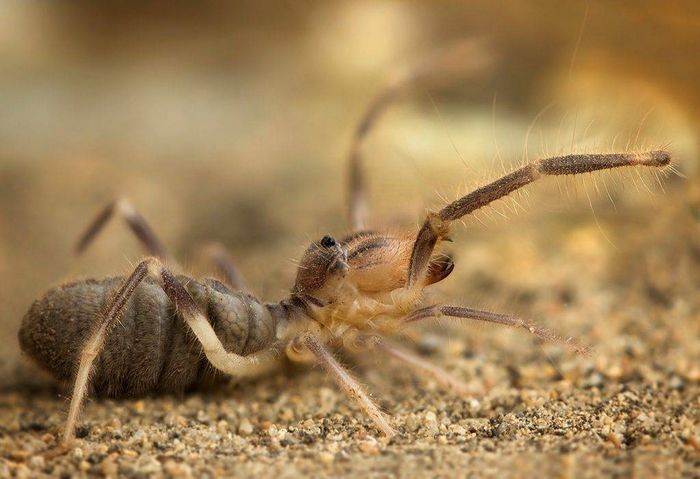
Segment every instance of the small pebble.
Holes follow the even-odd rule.
[[[238,431],[238,433],[242,436],[249,436],[253,431],[253,427],[249,420],[247,418],[243,418],[239,424]]]

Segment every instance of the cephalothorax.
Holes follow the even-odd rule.
[[[640,153],[582,154],[546,158],[530,163],[428,215],[419,231],[397,236],[366,229],[364,187],[361,174],[361,146],[367,132],[396,90],[430,70],[424,65],[391,86],[371,104],[357,129],[350,159],[350,223],[355,233],[343,238],[324,237],[310,245],[302,257],[290,296],[277,303],[264,303],[247,293],[231,261],[219,245],[207,250],[223,272],[228,284],[212,279],[197,280],[173,273],[178,267],[141,215],[125,200],[116,201],[101,212],[79,242],[78,250],[83,251],[113,214],[120,214],[151,254],[129,276],[76,282],[59,286],[34,303],[26,315],[19,333],[21,348],[61,380],[76,380],[63,442],[71,441],[82,400],[89,391],[106,396],[138,396],[154,392],[182,391],[210,378],[212,369],[237,377],[262,374],[284,354],[295,360],[313,360],[322,366],[388,437],[395,433],[388,420],[330,352],[332,348],[375,349],[394,357],[461,393],[474,392],[446,372],[383,339],[416,321],[437,316],[480,320],[521,328],[545,340],[558,341],[578,349],[575,343],[517,317],[458,306],[424,304],[424,288],[445,279],[455,267],[451,258],[440,251],[441,242],[448,240],[451,223],[546,175],[571,175],[626,166],[663,167],[671,162],[665,150]],[[454,61],[454,52],[442,58]]]

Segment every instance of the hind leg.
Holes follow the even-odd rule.
[[[102,349],[106,336],[119,318],[124,306],[138,285],[147,276],[147,268],[141,263],[127,279],[114,296],[109,306],[86,342],[80,354],[78,370],[74,384],[70,407],[62,442],[65,445],[74,439],[75,426],[81,405],[88,389],[88,383],[93,364],[95,359]]]
[[[199,253],[209,262],[213,264],[219,273],[222,274],[226,283],[235,290],[245,291],[247,288],[244,280],[230,255],[226,249],[221,243],[216,242],[212,242],[205,245],[199,249]]]
[[[77,254],[82,254],[86,249],[94,240],[114,215],[122,217],[126,224],[144,247],[148,255],[154,256],[166,262],[172,262],[173,260],[164,245],[145,219],[135,208],[127,198],[120,198],[108,204],[95,218],[81,236],[75,250]]]
[[[268,369],[278,356],[273,346],[261,352],[245,356],[227,352],[212,327],[205,314],[200,309],[190,294],[174,275],[157,258],[147,258],[138,264],[114,295],[82,348],[67,421],[62,442],[64,446],[72,441],[80,408],[88,390],[89,379],[95,359],[103,349],[105,339],[119,319],[126,304],[140,283],[148,276],[155,277],[169,298],[176,306],[180,314],[198,339],[207,358],[214,367],[228,374],[241,377],[260,374]]]
[[[135,208],[127,198],[123,197],[108,204],[93,220],[80,238],[76,247],[76,254],[82,254],[96,238],[113,216],[117,215],[123,218],[129,228],[146,250],[147,255],[156,257],[176,268],[178,262],[171,256],[158,236],[146,220]],[[232,259],[223,246],[215,241],[203,247],[201,251],[204,257],[215,266],[224,277],[227,284],[236,290],[246,290],[245,283],[242,278]]]

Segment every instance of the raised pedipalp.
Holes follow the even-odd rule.
[[[534,161],[450,203],[436,213],[430,213],[415,237],[415,241],[412,249],[406,284],[406,288],[413,288],[421,285],[436,246],[447,237],[452,222],[488,205],[545,176],[573,175],[623,167],[651,167],[662,168],[670,164],[670,153],[661,150],[638,153],[579,154],[550,157]]]

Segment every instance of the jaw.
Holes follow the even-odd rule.
[[[347,280],[362,294],[375,295],[388,294],[406,286],[408,270],[415,238],[411,236],[407,237],[395,238],[375,233],[369,236],[363,236],[359,239],[351,241],[348,245],[348,263],[350,267]],[[454,261],[450,255],[435,251],[429,261],[425,276],[421,283],[423,287],[442,281],[450,275],[454,268]]]

